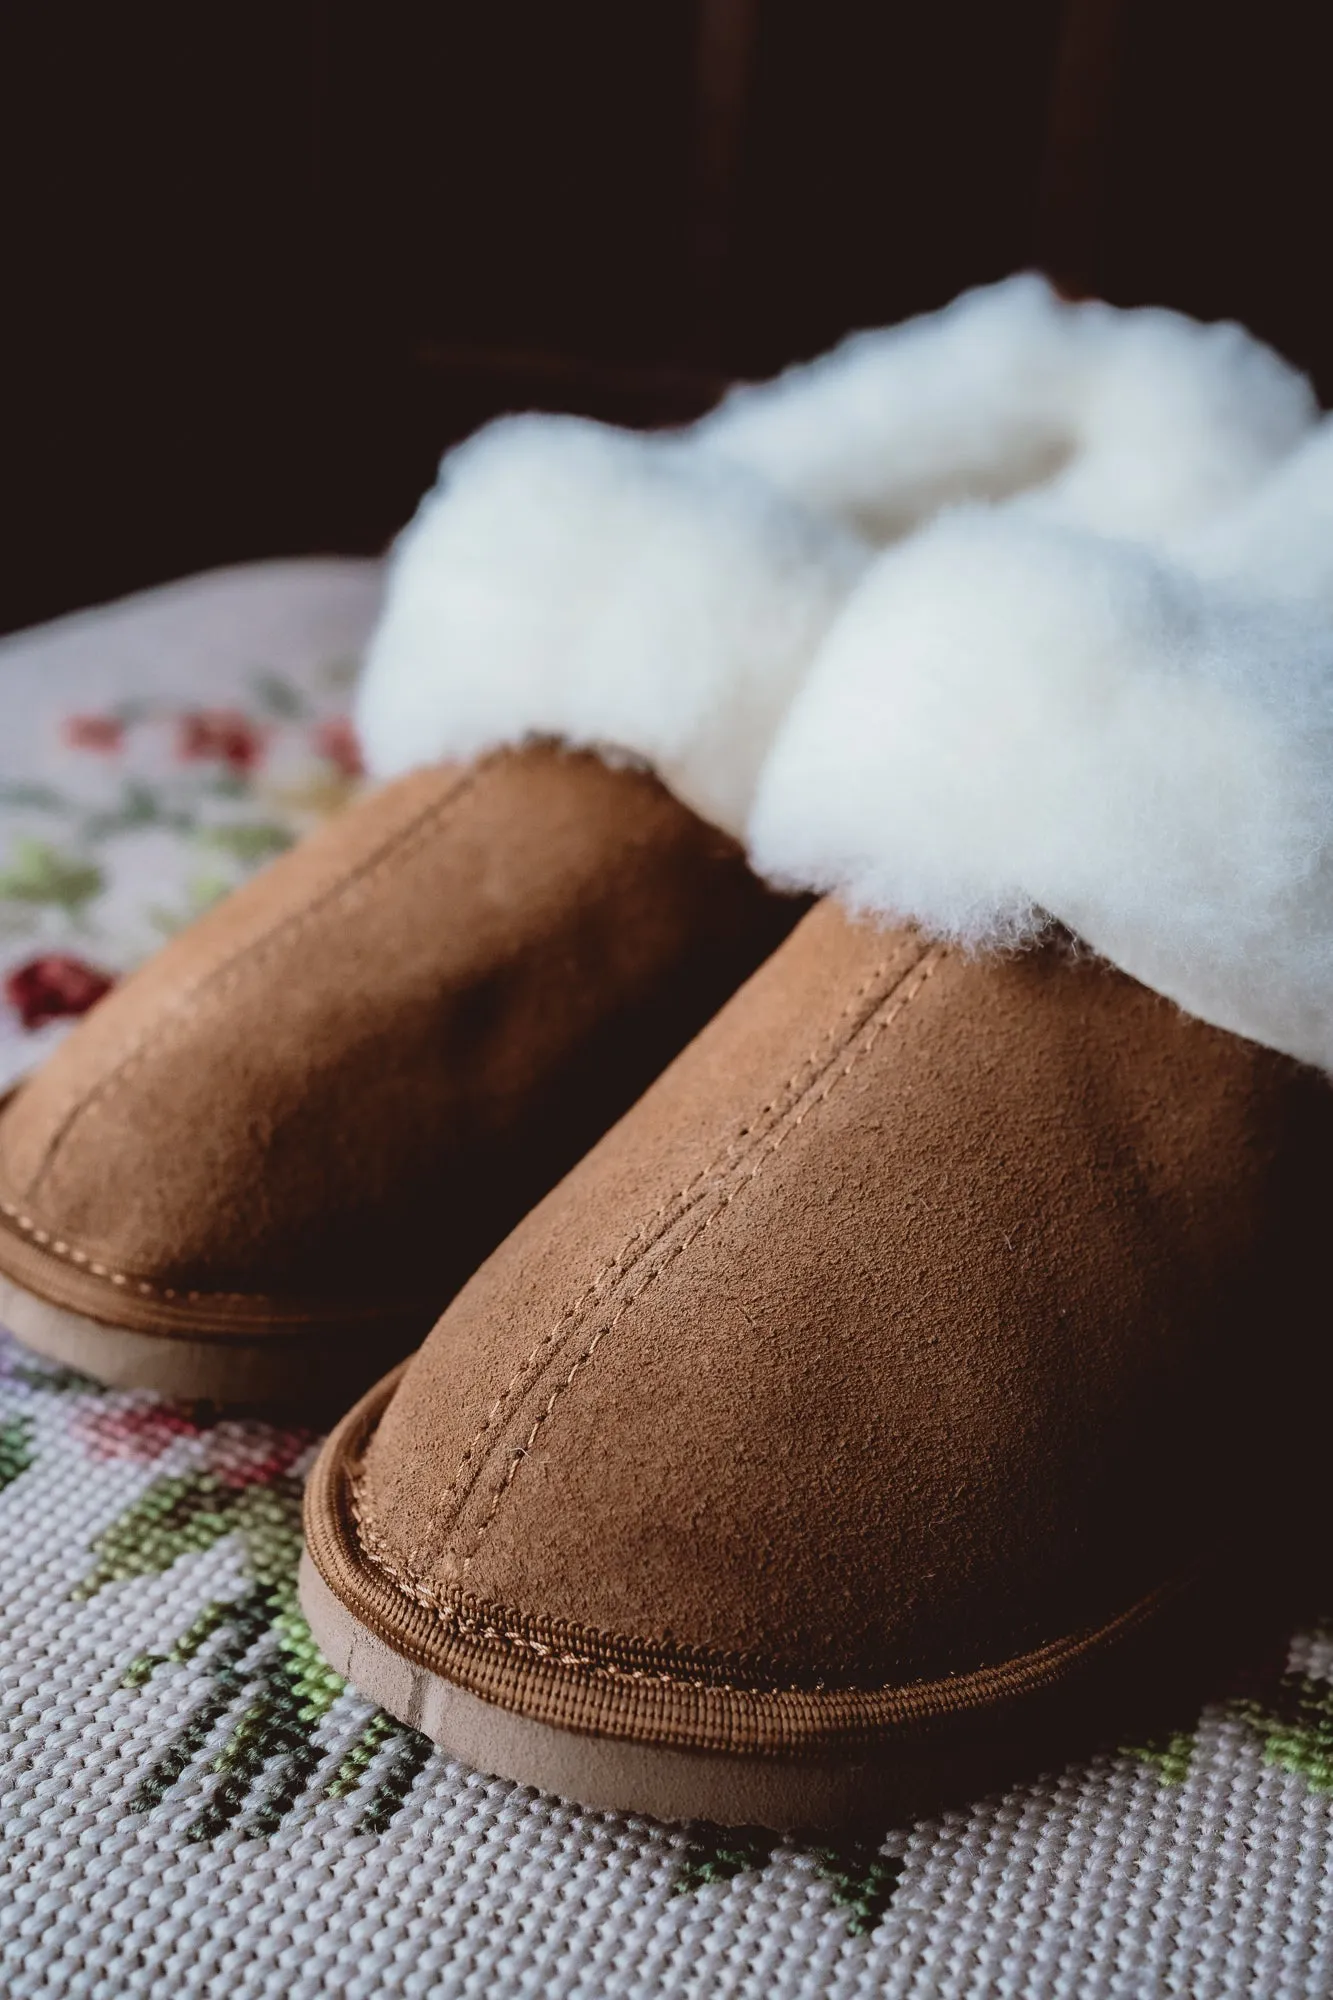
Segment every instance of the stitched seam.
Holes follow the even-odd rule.
[[[113,1269],[39,1226],[34,1219],[8,1201],[0,1200],[0,1212],[49,1254],[73,1264],[83,1272],[133,1290],[143,1296],[190,1303],[209,1302],[242,1302],[289,1307],[292,1301],[284,1295],[259,1292],[229,1291],[160,1286],[139,1278],[135,1273]],[[311,1309],[322,1318],[337,1317],[329,1303],[314,1298]],[[388,1309],[392,1311],[413,1311],[418,1309],[410,1300]],[[430,1302],[422,1300],[420,1309],[425,1309]]]
[[[70,1135],[82,1118],[103,1108],[145,1058],[156,1041],[192,1020],[200,1004],[217,1004],[255,964],[306,929],[329,908],[353,892],[363,892],[391,862],[410,856],[438,827],[438,823],[472,791],[486,765],[472,765],[444,798],[435,800],[392,836],[379,850],[305,906],[244,947],[238,955],[203,976],[168,1013],[156,1017],[122,1055],[113,1070],[60,1115],[55,1132],[28,1187],[26,1196],[31,1202]]]
[[[359,1471],[349,1479],[350,1510],[358,1544],[375,1567],[381,1569],[393,1584],[456,1637],[493,1643],[508,1651],[526,1654],[548,1664],[579,1669],[592,1677],[724,1694],[805,1697],[816,1702],[867,1700],[939,1687],[941,1682],[928,1680],[828,1687],[776,1679],[757,1671],[767,1685],[679,1673],[668,1668],[631,1668],[598,1657],[594,1653],[543,1641],[471,1612],[429,1583],[398,1572],[369,1514]],[[1056,1674],[1101,1641],[1133,1627],[1141,1615],[1180,1588],[1182,1578],[1154,1590],[1101,1625],[1079,1631],[1002,1662],[955,1677],[966,1682],[982,1677],[995,1682],[1000,1695],[1010,1693],[1046,1661]],[[745,1661],[736,1656],[718,1664],[723,1672],[744,1670]],[[1039,1686],[1051,1678],[1050,1670],[1037,1681]],[[612,1636],[592,1632],[593,1641]]]
[[[574,1667],[617,1680],[660,1683],[666,1685],[708,1688],[726,1692],[745,1692],[742,1686],[704,1676],[685,1678],[668,1670],[633,1669],[597,1659],[594,1655],[560,1647],[475,1616],[434,1589],[430,1584],[397,1569],[366,1508],[360,1478],[351,1481],[351,1511],[358,1542],[366,1556],[406,1595],[427,1610],[459,1636],[497,1643],[555,1665]]]
[[[927,955],[914,982],[888,1005],[847,1061],[809,1102],[800,1109],[768,1143],[751,1169],[724,1196],[704,1221],[677,1244],[606,1324],[599,1328],[567,1374],[555,1387],[544,1408],[540,1411],[522,1448],[511,1459],[471,1547],[460,1566],[465,1573],[541,1429],[579,1374],[590,1364],[602,1340],[621,1322],[647,1291],[723,1214],[742,1191],[748,1188],[789,1137],[813,1110],[821,1106],[874,1046],[883,1030],[897,1020],[917,996],[947,952],[943,948]]]
[[[832,1078],[818,1097],[802,1110],[796,1120],[781,1131],[749,1175],[735,1185],[704,1222],[678,1245],[661,1265],[655,1267],[638,1291],[625,1301],[610,1323],[598,1331],[591,1344],[549,1401],[546,1410],[538,1419],[523,1450],[525,1455],[555,1401],[591,1357],[604,1334],[612,1329],[654,1280],[703,1233],[759,1171],[764,1163],[817,1103],[822,1103],[836,1085],[874,1045],[880,1031],[907,1006],[937,966],[947,955],[947,948],[940,947],[926,953],[915,962],[921,968],[918,978],[898,999],[892,1000],[864,1044]],[[358,1539],[370,1561],[398,1586],[412,1593],[432,1588],[419,1574],[410,1559],[405,1562],[391,1551],[374,1521],[369,1501],[358,1489],[354,1509],[354,1523]],[[438,1510],[441,1514],[456,1492],[466,1470],[469,1457],[487,1434],[499,1422],[501,1405],[521,1378],[528,1373],[539,1356],[571,1321],[576,1313],[591,1297],[602,1277],[612,1270],[643,1233],[642,1225],[623,1247],[616,1260],[605,1266],[593,1283],[579,1297],[533,1351],[469,1447],[450,1486],[439,1499]],[[839,1017],[823,1042],[771,1103],[783,1103],[785,1117],[815,1079],[809,1078],[793,1098],[790,1094],[794,1085],[807,1075],[816,1057],[826,1051],[829,1041],[838,1033],[847,1017],[902,956],[901,948],[875,968]],[[521,1456],[513,1458],[497,1491],[490,1510],[462,1565],[464,1569],[474,1556],[483,1534],[493,1518],[502,1497],[522,1460]],[[675,1199],[679,1200],[734,1153],[740,1134]],[[636,1259],[622,1266],[620,1275],[625,1275],[653,1247],[651,1242],[643,1244]],[[703,1200],[708,1190],[703,1188],[695,1198],[694,1206]],[[666,1223],[653,1240],[658,1241],[670,1225]],[[759,1150],[764,1141],[760,1136],[751,1151]],[[851,1035],[863,1033],[867,1024],[863,1023]],[[760,1121],[751,1120],[750,1130]],[[681,1220],[687,1209],[674,1219]],[[879,997],[881,1005],[885,997],[882,993]]]
[[[908,946],[901,945],[872,969],[820,1041],[773,1098],[754,1114],[685,1186],[662,1202],[654,1213],[636,1227],[534,1347],[499,1396],[463,1454],[453,1478],[439,1499],[441,1511],[458,1495],[479,1446],[511,1414],[515,1400],[532,1374],[538,1371],[544,1356],[562,1335],[574,1330],[605,1279],[625,1277],[681,1217],[707,1193],[705,1183],[732,1165],[746,1138],[752,1138],[755,1146],[763,1142],[760,1128],[771,1114],[780,1119],[800,1097],[837,1042],[846,1020],[861,1009],[866,999],[897,965]]]
[[[252,1298],[266,1303],[269,1295],[235,1292],[208,1292],[161,1287],[138,1278],[134,1274],[114,1269],[92,1258],[90,1254],[68,1244],[37,1224],[34,1219],[8,1201],[0,1201],[0,1212],[47,1252],[117,1286],[128,1287],[142,1295],[174,1300],[179,1299],[194,1303],[206,1298],[227,1302]]]

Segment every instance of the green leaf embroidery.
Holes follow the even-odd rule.
[[[0,898],[41,905],[55,905],[74,914],[101,892],[105,882],[102,871],[90,861],[62,853],[47,842],[25,837],[16,840],[10,868],[0,872]]]
[[[21,809],[56,811],[65,809],[65,801],[55,789],[45,784],[20,781],[0,781],[0,805]]]
[[[1129,1744],[1121,1746],[1120,1754],[1133,1757],[1143,1763],[1156,1767],[1162,1779],[1169,1783],[1182,1783],[1188,1775],[1196,1740],[1194,1731],[1174,1731],[1148,1740],[1141,1744]]]
[[[253,867],[284,852],[293,845],[295,837],[289,828],[274,822],[222,824],[200,828],[195,835],[196,841],[233,855],[243,866]]]
[[[300,1547],[300,1481],[286,1475],[233,1490],[206,1471],[158,1480],[96,1544],[97,1565],[75,1595],[86,1598],[118,1578],[166,1570],[179,1556],[205,1548],[231,1531],[241,1535],[254,1585],[239,1598],[209,1602],[164,1654],[140,1654],[124,1669],[123,1686],[143,1687],[158,1669],[190,1662],[212,1647],[207,1660],[208,1693],[140,1780],[130,1805],[134,1811],[150,1811],[196,1759],[219,1723],[233,1716],[226,1740],[212,1762],[218,1780],[188,1831],[191,1840],[208,1841],[222,1834],[257,1795],[258,1803],[249,1831],[262,1838],[273,1834],[307,1791],[325,1754],[314,1736],[347,1682],[322,1658],[296,1599],[295,1576]],[[382,1711],[372,1713],[321,1790],[325,1796],[342,1797],[355,1790],[382,1749],[396,1741],[398,1748],[360,1815],[358,1831],[383,1832],[432,1751],[429,1740]],[[265,1791],[264,1772],[276,1765]]]
[[[724,1827],[701,1821],[693,1827],[673,1888],[673,1894],[690,1893],[710,1883],[729,1881],[740,1873],[763,1870],[778,1843],[778,1836],[770,1830],[754,1826]]]
[[[229,800],[248,798],[251,794],[251,785],[247,779],[227,768],[214,773],[207,781],[203,789],[208,796]]]
[[[807,1844],[807,1848],[843,1910],[850,1930],[859,1935],[867,1935],[877,1927],[886,1912],[905,1867],[903,1858],[884,1854],[873,1837],[848,1836],[836,1841]]]
[[[236,885],[232,879],[216,871],[208,871],[195,875],[185,884],[185,907],[175,911],[162,905],[150,905],[145,914],[156,930],[168,938],[174,936],[228,894]]]
[[[112,1582],[166,1571],[183,1554],[205,1550],[238,1527],[238,1496],[209,1471],[157,1478],[130,1508],[93,1543],[95,1566],[72,1593],[77,1600],[86,1600]]]
[[[146,698],[130,697],[113,704],[107,712],[127,730],[152,719],[163,712],[162,704]]]
[[[1333,1791],[1333,1681],[1271,1665],[1243,1676],[1242,1689],[1222,1705],[1222,1716],[1241,1723],[1261,1740],[1266,1764],[1301,1776],[1314,1790]],[[1140,1744],[1124,1745],[1122,1752],[1156,1767],[1164,1782],[1179,1784],[1188,1776],[1197,1733],[1192,1730],[1175,1730]],[[1325,1631],[1322,1621],[1315,1629]]]
[[[70,1394],[104,1396],[110,1393],[106,1387],[65,1364],[25,1361],[15,1361],[9,1368],[9,1377],[36,1391],[60,1395]]]
[[[324,1787],[325,1795],[332,1797],[345,1796],[357,1787],[381,1746],[401,1731],[401,1725],[381,1709],[373,1717],[343,1757],[332,1777]]]
[[[905,1865],[902,1859],[884,1854],[874,1837],[849,1836],[836,1841],[820,1835],[797,1836],[799,1847],[810,1855],[843,1911],[848,1926],[856,1935],[873,1932],[887,1910]],[[755,1826],[725,1827],[701,1823],[693,1826],[672,1893],[692,1893],[711,1883],[728,1882],[741,1873],[763,1870],[780,1841],[777,1833]]]
[[[194,824],[192,814],[178,806],[170,805],[152,788],[140,781],[130,780],[123,784],[120,804],[110,810],[90,815],[84,824],[84,837],[97,843],[118,834],[157,827],[176,832],[187,832]]]
[[[365,1806],[358,1823],[358,1831],[375,1834],[384,1832],[394,1816],[401,1807],[412,1784],[435,1748],[428,1738],[411,1728],[402,1727],[400,1747],[389,1769]]]
[[[1298,1673],[1286,1673],[1271,1691],[1258,1698],[1241,1698],[1230,1704],[1230,1713],[1245,1722],[1263,1741],[1265,1763],[1302,1776],[1315,1790],[1333,1790],[1333,1683]]]
[[[27,1417],[17,1416],[0,1423],[0,1492],[7,1487],[32,1465],[34,1456],[32,1446],[32,1423]]]
[[[284,677],[268,669],[261,669],[250,675],[250,683],[258,706],[266,715],[285,720],[299,719],[307,713],[306,701],[298,689]]]

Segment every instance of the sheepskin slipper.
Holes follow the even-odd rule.
[[[1256,1328],[1298,1326],[1322,1273],[1333,1178],[1333,1095],[1322,1078],[1251,1042],[1198,1023],[1146,988],[1062,941],[989,958],[848,916],[823,902],[587,1159],[520,1225],[449,1307],[418,1355],[366,1397],[326,1444],[308,1489],[302,1602],[322,1650],[365,1694],[477,1767],[603,1807],[787,1827],[913,1814],[1061,1755],[1096,1729],[1159,1717],[1225,1628],[1220,1587],[1261,1480],[1247,1475],[1263,1417],[1253,1364]]]
[[[1064,471],[995,505],[955,501],[906,540],[866,554],[805,663],[760,702],[734,648],[711,679],[670,681],[660,651],[622,652],[627,681],[582,651],[525,684],[500,617],[495,670],[470,702],[416,680],[417,727],[504,742],[533,720],[572,741],[610,742],[649,761],[680,796],[739,835],[768,879],[826,897],[642,1099],[472,1277],[405,1372],[374,1389],[325,1446],[309,1489],[303,1600],[319,1643],[362,1690],[478,1766],[598,1805],[787,1826],[912,1814],[1149,1712],[1161,1720],[1248,1590],[1241,1550],[1279,1476],[1234,1477],[1287,1446],[1292,1419],[1255,1347],[1279,1340],[1313,1407],[1322,1344],[1302,1334],[1323,1287],[1333,1145],[1333,430],[1303,418],[1242,465],[1235,421],[1274,379],[1239,338],[1193,437],[1197,478],[1183,479],[1175,432],[1156,471],[1069,441]],[[1134,328],[1099,317],[1061,325],[1105,330],[1145,364]],[[704,603],[718,603],[707,537],[690,560]],[[446,496],[421,540],[462,527]]]
[[[348,1397],[420,1338],[449,1296],[533,1201],[553,1184],[789,929],[798,910],[755,880],[734,841],[699,820],[644,771],[614,770],[593,756],[537,747],[408,775],[357,803],[179,936],[90,1015],[0,1115],[0,1312],[28,1343],[106,1382],[229,1401]]]

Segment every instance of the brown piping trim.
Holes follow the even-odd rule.
[[[401,1376],[401,1369],[383,1381],[345,1418],[325,1444],[307,1486],[305,1520],[308,1549],[325,1582],[358,1621],[397,1652],[469,1692],[538,1721],[614,1738],[696,1749],[783,1756],[839,1747],[872,1746],[972,1719],[990,1729],[1040,1694],[1055,1691],[1132,1648],[1135,1642],[1188,1603],[1195,1579],[1171,1580],[1100,1626],[1077,1632],[1005,1661],[934,1681],[838,1687],[780,1679],[761,1686],[764,1668],[739,1656],[694,1652],[571,1625],[468,1597],[458,1590],[413,1597],[371,1566],[356,1536],[352,1474]]]
[[[61,1259],[11,1227],[0,1212],[0,1271],[18,1285],[48,1303],[112,1325],[173,1338],[224,1343],[237,1338],[298,1339],[315,1326],[336,1335],[340,1330],[414,1325],[426,1329],[440,1313],[439,1294],[416,1302],[376,1300],[373,1304],[349,1305],[346,1299],[277,1299],[255,1294],[196,1291],[183,1287],[147,1296],[132,1283],[117,1285],[109,1278]]]

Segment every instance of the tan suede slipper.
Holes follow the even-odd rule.
[[[326,1444],[308,1489],[303,1604],[323,1651],[366,1694],[475,1765],[600,1806],[784,1826],[910,1814],[1053,1757],[1157,1704],[1216,1646],[1220,1576],[1253,1495],[1255,1393],[1249,1361],[1257,1326],[1287,1324],[1303,1310],[1333,1185],[1333,1098],[1323,1080],[1250,1042],[1202,1025],[1118,972],[1058,945],[989,961],[847,919],[827,901],[468,1284],[404,1372],[371,1392]]]
[[[791,925],[796,910],[758,885],[735,844],[679,805],[655,779],[581,755],[537,748],[407,776],[349,809],[175,940],[92,1013],[0,1115],[0,1313],[23,1340],[105,1381],[228,1400],[346,1397],[422,1336],[446,1298],[522,1213],[623,1109]]]
[[[913,1814],[1156,1712],[1159,1721],[1272,1563],[1243,1555],[1276,1506],[1299,1410],[1321,1408],[1326,1342],[1311,1313],[1325,1292],[1333,1162],[1333,420],[1230,514],[1158,541],[1095,535],[1027,509],[960,509],[870,565],[818,650],[753,777],[744,827],[752,856],[773,877],[828,895],[644,1097],[472,1277],[403,1374],[374,1390],[329,1439],[308,1488],[303,1601],[320,1644],[366,1693],[482,1767],[598,1805],[784,1825]]]

